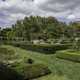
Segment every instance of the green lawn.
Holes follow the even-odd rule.
[[[29,58],[33,59],[35,64],[37,63],[41,63],[47,65],[52,72],[52,74],[45,76],[41,77],[35,80],[80,80],[80,63],[78,63],[74,62],[61,59],[55,57],[57,56],[54,54],[52,54],[48,55],[36,52],[28,51],[20,48],[9,46],[5,46],[5,45],[2,47],[6,47],[6,48],[14,50],[18,56],[18,58],[16,60],[17,64],[18,62],[17,66],[12,67],[17,70],[19,73],[21,69],[24,65],[25,67],[25,61]],[[15,64],[14,60],[13,61]]]

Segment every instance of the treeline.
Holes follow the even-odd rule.
[[[68,25],[65,23],[59,21],[54,17],[50,17],[52,16],[48,17],[33,16],[29,16],[31,17],[25,17],[24,20],[18,20],[15,25],[14,23],[11,28],[0,29],[0,36],[3,37],[7,37],[8,39],[12,39],[16,37],[20,37],[24,39],[25,40],[31,41],[32,40],[39,40],[41,39],[45,41],[49,39],[58,39],[62,38],[67,39],[65,38],[72,39],[76,37],[78,37],[79,39],[80,35],[80,24],[79,22],[75,22],[71,23]]]

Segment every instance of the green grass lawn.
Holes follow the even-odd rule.
[[[20,48],[9,46],[5,46],[5,45],[2,47],[6,47],[6,48],[14,50],[18,57],[16,60],[16,63],[13,59],[12,62],[13,62],[15,63],[13,64],[18,63],[12,67],[15,69],[17,70],[15,71],[22,72],[20,71],[23,66],[25,66],[26,63],[25,63],[28,58],[29,58],[33,59],[35,64],[37,63],[41,63],[47,65],[52,72],[50,75],[45,76],[35,79],[38,80],[80,80],[80,63],[78,63],[70,61],[57,58],[56,59],[56,55],[55,54],[51,54],[49,55],[43,54],[36,52],[28,51]]]

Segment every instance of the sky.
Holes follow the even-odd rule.
[[[41,16],[47,16],[45,17],[50,16],[56,17],[58,20],[69,22],[67,21],[78,20],[80,19],[80,0],[0,0],[0,26],[10,26],[10,25],[15,23],[16,21],[17,20],[24,19],[25,16],[31,16],[29,15],[38,16],[36,15]]]

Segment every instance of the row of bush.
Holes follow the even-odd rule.
[[[8,49],[4,47],[0,47],[0,79],[3,80],[29,80],[34,78],[38,78],[39,77],[44,76],[51,73],[51,72],[46,65],[42,64],[35,64],[33,60],[30,58],[25,62],[27,63],[20,64],[22,63],[18,63],[16,62],[12,64],[11,62],[11,64],[7,64],[7,62],[8,60],[13,61],[14,61],[17,55],[14,56],[15,52],[14,52],[10,49]],[[3,62],[6,61],[6,63]],[[11,57],[12,56],[14,57]]]
[[[11,55],[15,53],[14,50],[10,49],[0,46],[0,54],[6,54],[4,55],[10,54]]]
[[[16,53],[13,49],[11,49],[4,47],[0,46],[0,62],[3,62],[8,63],[8,61],[12,61],[13,60],[18,59],[18,55]]]
[[[69,48],[70,46],[70,44],[61,44],[51,45],[47,44],[49,45],[43,44],[36,45],[38,44],[34,45],[35,44],[27,44],[23,43],[25,44],[17,43],[11,43],[11,45],[13,45],[17,47],[20,47],[25,49],[39,52],[44,53],[50,53],[48,54],[52,53],[51,54],[56,52],[58,50],[64,50]]]
[[[22,80],[23,78],[23,76],[18,73],[13,69],[9,67],[5,64],[0,62],[0,80]]]
[[[56,54],[58,58],[68,60],[76,62],[80,62],[80,52],[76,52],[66,51],[59,51],[58,54]]]
[[[32,65],[27,65],[23,70],[24,76],[24,80],[27,80],[36,78],[50,74],[51,72],[48,68],[48,67],[42,64],[30,64]]]
[[[12,65],[12,68],[16,70],[19,74],[23,76],[23,80],[29,80],[41,77],[47,75],[49,75],[51,72],[49,68],[47,68],[49,67],[43,64],[25,64],[24,66],[20,64],[16,65],[13,67]]]

